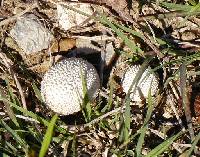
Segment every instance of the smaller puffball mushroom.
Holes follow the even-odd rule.
[[[51,67],[49,71],[45,74],[41,83],[41,93],[43,98],[46,105],[55,112],[62,115],[67,115],[72,114],[81,110],[81,106],[83,101],[83,79],[84,77],[87,87],[87,94],[89,98],[90,102],[91,101],[97,96],[98,89],[100,88],[100,82],[99,77],[93,65],[86,61],[80,58],[68,58],[63,60],[62,60]]]
[[[156,92],[158,88],[158,80],[154,73],[151,73],[151,69],[149,66],[144,72],[141,77],[136,87],[135,93],[133,93],[134,87],[135,87],[134,85],[132,90],[131,88],[130,96],[131,100],[136,102],[141,101],[141,97],[147,98],[148,96],[149,89],[151,88],[151,95],[155,95]],[[132,65],[134,66],[129,67],[125,73],[122,79],[122,86],[125,93],[128,93],[128,91],[132,83],[138,72],[140,68],[140,66],[136,65]]]

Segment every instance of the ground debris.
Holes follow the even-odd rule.
[[[40,21],[35,15],[31,14],[26,14],[18,19],[15,26],[13,28],[10,32],[11,37],[15,39],[15,40],[21,49],[22,48],[25,53],[28,54],[34,53],[48,48],[50,43],[53,39],[53,35],[49,32],[49,30],[44,27]]]
[[[39,1],[27,0],[7,0],[0,3],[0,101],[0,145],[1,151],[12,156],[28,156],[29,150],[34,156],[38,156],[44,136],[48,129],[51,119],[55,113],[44,105],[44,100],[40,93],[42,76],[55,64],[63,59],[76,57],[86,60],[92,64],[100,77],[101,85],[98,97],[91,102],[86,100],[88,93],[86,89],[83,99],[85,104],[81,104],[81,111],[68,116],[58,116],[52,138],[47,152],[48,156],[85,156],[89,157],[98,156],[108,157],[113,156],[148,156],[152,151],[159,150],[155,156],[186,156],[190,150],[192,156],[197,157],[200,149],[198,140],[199,136],[200,112],[200,83],[199,71],[200,59],[199,4],[189,0],[179,1],[166,0],[167,2],[160,1],[96,0],[43,0]],[[139,89],[141,101],[136,101],[125,92],[130,90],[130,94],[135,96],[133,91],[123,86],[124,74],[129,68],[136,65],[149,67],[150,75],[146,75],[143,80],[137,80],[147,88],[142,92],[138,84],[134,84],[134,88]],[[192,116],[188,121],[185,114],[183,98],[188,95],[187,104],[190,108]],[[128,79],[131,85],[140,74],[136,73],[136,77],[130,75]],[[156,74],[156,80],[146,81],[151,74]],[[185,13],[183,8],[187,7],[195,9]],[[68,74],[58,80],[64,80],[70,78]],[[164,3],[172,8],[164,7],[159,3]],[[194,135],[190,136],[188,130],[193,130]],[[154,83],[159,85],[152,91]],[[6,101],[2,97],[2,93],[5,93]],[[183,10],[177,12],[173,7]],[[63,95],[62,91],[56,95]],[[83,76],[82,85],[85,85]],[[61,86],[58,82],[55,87]],[[56,93],[55,89],[49,92]],[[184,69],[179,68],[184,64]],[[78,93],[78,89],[72,88]],[[28,151],[24,149],[27,145]]]

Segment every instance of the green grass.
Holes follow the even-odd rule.
[[[182,80],[182,85],[181,89],[185,105],[187,100],[186,95],[187,95],[186,84],[191,82],[191,78],[200,74],[198,71],[190,75],[190,70],[194,63],[199,62],[200,58],[199,50],[189,53],[184,50],[179,50],[166,40],[156,36],[155,41],[153,36],[149,35],[152,40],[152,44],[158,48],[160,52],[166,58],[159,58],[155,56],[145,56],[146,50],[151,50],[151,46],[146,43],[145,47],[137,44],[134,39],[139,39],[143,42],[145,42],[144,36],[134,28],[131,24],[121,21],[114,20],[114,18],[108,17],[106,14],[98,13],[92,18],[105,26],[105,28],[110,29],[117,39],[120,39],[128,49],[128,51],[123,50],[123,48],[116,49],[120,54],[122,61],[126,62],[127,58],[131,60],[130,64],[137,62],[142,62],[141,67],[135,78],[132,79],[132,84],[127,94],[123,97],[123,93],[117,93],[115,78],[113,76],[106,87],[108,92],[103,95],[100,94],[95,102],[90,102],[88,97],[86,80],[82,70],[80,73],[82,79],[83,93],[84,97],[81,106],[82,112],[71,119],[68,117],[59,117],[46,109],[40,92],[38,80],[32,79],[30,74],[28,77],[31,83],[24,83],[21,78],[20,81],[24,85],[31,96],[31,101],[27,110],[22,107],[20,97],[15,85],[12,84],[12,79],[10,75],[6,73],[6,68],[1,74],[6,76],[4,80],[6,83],[4,90],[0,94],[0,101],[5,107],[6,112],[0,118],[0,155],[9,156],[17,156],[21,157],[26,156],[38,156],[42,157],[48,154],[56,156],[66,154],[69,156],[77,156],[82,153],[88,152],[91,156],[100,155],[108,151],[108,156],[114,155],[122,157],[128,156],[139,157],[145,156],[149,157],[170,155],[175,156],[182,155],[171,145],[175,142],[179,144],[187,143],[192,145],[182,151],[188,156],[194,155],[199,148],[200,134],[199,132],[200,128],[194,124],[183,132],[181,126],[174,125],[170,127],[171,130],[166,134],[162,129],[169,131],[165,124],[169,121],[165,119],[160,120],[164,105],[156,100],[164,99],[163,95],[168,90],[168,86],[171,81],[177,82]],[[161,81],[163,85],[156,98],[151,95],[150,88],[148,97],[145,103],[141,107],[134,105],[130,98],[130,94],[131,90],[135,91],[138,83],[145,70],[150,65],[154,65],[153,73],[160,69],[167,71],[165,78]],[[185,4],[180,4],[168,3],[163,1],[158,4],[172,12],[177,12],[184,15],[185,20],[192,16],[200,14],[200,3],[195,3],[195,0]],[[34,109],[35,105],[41,106],[41,111],[37,112]],[[149,129],[152,128],[158,131],[158,135],[154,135]],[[88,15],[71,7],[71,9],[86,16]],[[159,134],[165,134],[165,139],[159,138]],[[27,75],[27,71],[22,76],[26,81]],[[177,107],[177,110],[186,111],[185,108],[181,109]],[[192,129],[194,131],[194,135],[190,137]],[[142,26],[140,32],[146,31]],[[121,107],[121,110],[114,111]],[[21,63],[16,63],[16,65],[21,65]],[[177,106],[181,104],[173,104]],[[132,58],[137,58],[137,61]],[[18,61],[15,58],[14,62]],[[118,86],[121,83],[117,82]],[[21,115],[25,118],[20,118]]]
[[[45,133],[41,148],[39,153],[39,157],[44,157],[48,150],[49,146],[51,142],[52,137],[54,132],[54,128],[56,121],[58,117],[58,115],[54,115],[51,120],[48,126],[46,133]]]
[[[145,120],[144,119],[144,123],[140,130],[140,138],[139,136],[136,148],[136,153],[137,157],[140,157],[142,154],[142,148],[144,143],[146,131],[148,130],[148,123],[150,119],[154,108],[153,99],[151,95],[151,88],[149,89],[148,100],[148,108]]]
[[[81,105],[80,103],[82,111],[82,112],[85,118],[86,123],[87,122],[91,121],[91,114],[92,110],[91,105],[88,94],[87,89],[87,82],[85,77],[86,77],[84,73],[83,75],[82,67],[80,73],[81,76],[83,91],[82,90],[83,94],[83,101]]]

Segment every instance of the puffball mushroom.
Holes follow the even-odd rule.
[[[83,79],[84,77],[86,83],[87,89],[87,94],[90,101],[92,101],[97,95],[98,90],[100,87],[100,82],[99,77],[94,66],[85,60],[84,60],[80,58],[68,58],[62,60],[51,67],[49,71],[45,74],[41,83],[41,94],[43,98],[46,105],[55,112],[62,115],[68,115],[72,114],[81,110],[81,106],[83,101]]]
[[[130,97],[132,101],[134,101],[138,102],[141,101],[141,96],[142,96],[147,99],[149,90],[151,87],[151,95],[155,95],[156,92],[158,88],[158,80],[154,73],[152,73],[150,72],[151,68],[149,66],[144,72],[141,77],[136,87],[135,93],[133,93],[134,87],[135,87],[134,85],[132,90],[131,88]],[[122,79],[122,86],[125,93],[128,93],[128,91],[132,83],[138,72],[140,68],[140,66],[136,65],[132,65],[134,66],[130,66],[125,73]]]

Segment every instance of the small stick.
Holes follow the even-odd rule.
[[[39,124],[40,122],[32,118],[21,115],[16,115],[17,118],[24,119],[26,121],[37,123]],[[11,118],[8,117],[4,118],[4,121],[6,121],[10,119]],[[3,114],[0,113],[0,115],[4,115]],[[5,116],[7,114],[4,113]]]
[[[105,118],[114,114],[118,112],[123,112],[125,108],[125,106],[121,106],[123,107],[119,107],[109,112],[108,112],[105,114],[99,117],[84,125],[84,127],[89,127],[89,126],[94,124],[100,121],[101,120],[105,119]]]
[[[4,4],[4,0],[1,0],[0,8],[1,6],[2,8]]]
[[[3,61],[9,72],[12,76],[14,78],[15,82],[20,94],[22,103],[24,109],[28,109],[27,108],[25,97],[21,86],[17,77],[17,76],[13,70],[12,70],[11,66],[7,61],[7,59],[5,55],[3,55],[0,51],[0,57]]]
[[[97,117],[97,118],[93,120],[88,123],[82,125],[78,125],[76,126],[72,125],[64,126],[65,125],[61,126],[61,127],[65,129],[69,129],[67,130],[75,132],[79,131],[83,131],[85,128],[95,124],[104,119],[107,117],[108,117],[116,113],[120,112],[120,113],[125,111],[123,109],[126,107],[124,106],[121,107],[119,107],[109,112],[106,112],[108,113],[101,115],[103,116]]]
[[[172,12],[167,12],[156,14],[146,15],[138,17],[137,21],[140,22],[147,20],[147,21],[149,20],[158,19],[162,19],[171,18],[169,19],[176,17],[185,17],[189,15],[192,14],[190,15],[198,15],[200,14],[199,10],[198,12],[194,12],[191,14],[191,12],[186,12],[174,11],[170,11]]]
[[[19,17],[30,11],[35,8],[38,7],[38,3],[33,3],[33,4],[23,11],[17,14],[2,21],[0,21],[0,27],[4,25],[10,24],[9,23],[14,21],[15,20]]]
[[[106,42],[105,40],[101,46],[101,54],[100,69],[100,73],[101,87],[103,84],[103,80],[104,74],[103,76],[104,72],[105,63],[106,51]]]
[[[183,127],[184,131],[185,129],[183,125],[182,120],[181,120],[176,108],[174,104],[171,100],[170,98],[169,101],[170,106],[174,113],[176,118],[177,119],[180,126]],[[176,91],[175,87],[174,87],[173,83],[169,82],[169,84],[171,88],[172,92],[177,100],[178,100],[179,97],[177,92]],[[170,94],[169,96],[171,96]]]
[[[151,132],[164,140],[165,140],[167,136],[160,132],[156,130],[152,129],[150,129]],[[183,149],[182,151],[179,147],[179,144],[178,144],[174,142],[173,141],[172,145],[179,153],[183,153]]]
[[[186,65],[183,63],[180,67],[180,87],[181,91],[182,103],[185,114],[186,119],[189,132],[190,133],[191,141],[194,139],[194,132],[192,124],[192,120],[191,113],[190,109],[189,102],[187,94],[187,90],[186,79],[187,75],[186,77]]]

